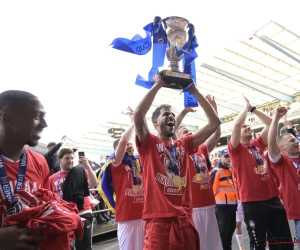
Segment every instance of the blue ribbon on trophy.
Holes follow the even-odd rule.
[[[192,78],[195,85],[197,85],[196,80],[196,75],[195,60],[198,56],[195,49],[199,46],[198,45],[197,40],[195,34],[195,29],[193,24],[189,24],[189,29],[188,33],[189,37],[187,42],[184,46],[182,50],[184,51],[184,56],[182,62],[184,71],[182,72],[190,74],[191,78]],[[187,91],[184,91],[184,106],[187,107],[197,107],[198,105],[197,99],[190,93],[189,93],[187,88]]]
[[[146,38],[136,34],[132,39],[120,38],[115,38],[111,44],[113,48],[123,51],[139,55],[145,55],[152,49],[153,53],[152,58],[152,66],[148,74],[148,79],[145,79],[138,74],[135,84],[150,89],[153,85],[153,75],[159,73],[159,67],[163,67],[165,56],[166,54],[170,63],[171,70],[164,70],[162,76],[168,85],[169,88],[180,89],[184,86],[184,107],[194,107],[198,106],[196,98],[188,92],[188,88],[193,84],[196,84],[196,76],[195,63],[194,61],[198,56],[195,50],[198,46],[194,32],[194,26],[187,21],[186,19],[178,17],[168,17],[162,20],[160,17],[155,17],[154,21],[143,28],[146,34]],[[178,62],[182,59],[183,66],[183,73],[180,72],[178,66]],[[189,28],[187,43],[185,40],[186,33],[185,28]],[[151,42],[153,36],[153,43]]]
[[[138,75],[136,79],[136,85],[137,85],[150,89],[153,85],[154,84],[153,80],[153,76],[158,73],[159,73],[159,67],[163,67],[164,63],[167,46],[168,38],[167,40],[167,35],[160,17],[155,17],[153,23],[150,23],[144,27],[144,30],[148,31],[153,37],[153,47],[152,52],[153,50],[152,59],[152,67],[149,72],[148,75],[148,80]]]

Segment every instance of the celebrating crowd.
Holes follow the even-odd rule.
[[[288,131],[278,134],[278,124],[288,111],[285,107],[276,108],[272,117],[258,110],[244,96],[244,107],[235,120],[227,149],[221,151],[218,159],[210,161],[209,156],[216,146],[221,135],[217,106],[212,96],[203,96],[193,83],[188,90],[197,100],[207,117],[207,123],[197,131],[192,133],[187,127],[180,125],[189,110],[185,109],[176,117],[170,104],[162,104],[152,113],[152,122],[157,132],[156,136],[150,132],[145,118],[159,90],[167,85],[157,73],[154,84],[134,110],[128,109],[132,124],[113,145],[114,152],[107,160],[97,178],[89,163],[88,159],[83,156],[79,158],[78,166],[74,167],[74,150],[64,148],[59,151],[57,158],[59,169],[55,169],[54,157],[44,157],[28,149],[25,145],[33,146],[37,145],[42,130],[47,127],[44,108],[37,97],[24,91],[5,91],[0,94],[0,178],[1,182],[0,197],[0,249],[51,249],[54,241],[58,249],[91,249],[92,207],[89,197],[89,188],[96,187],[106,204],[115,214],[115,219],[118,223],[118,238],[120,250],[227,250],[232,249],[232,238],[235,230],[240,249],[244,249],[243,240],[240,227],[242,221],[246,222],[251,250],[259,250],[266,249],[268,241],[270,249],[290,250],[294,247],[288,220],[295,220],[296,237],[300,240],[300,174],[299,143],[296,136]],[[249,111],[266,125],[257,138],[253,138],[253,133],[249,125],[245,123]],[[134,132],[138,155],[134,153],[133,144],[130,140]],[[57,172],[50,177],[50,171]]]

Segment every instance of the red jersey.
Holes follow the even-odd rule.
[[[116,195],[115,214],[115,221],[118,222],[133,220],[142,219],[142,215],[144,203],[144,194],[143,181],[142,174],[136,173],[137,183],[139,190],[137,193],[134,193],[132,189],[133,187],[133,183],[132,168],[122,162],[118,166],[114,166],[112,163],[109,167],[111,168],[113,188]]]
[[[69,173],[70,172],[62,172],[60,171],[50,176],[50,190],[55,193],[59,194],[57,191],[58,179],[58,175],[60,172],[60,187],[61,187],[66,178]],[[92,212],[92,207],[89,196],[85,196],[84,199],[84,208],[83,210],[79,210],[79,213],[77,214],[81,215],[90,212]],[[88,173],[86,169],[86,176],[88,180]]]
[[[168,150],[169,154],[172,156],[171,146],[169,141],[164,141],[149,132],[146,138],[140,147],[137,136],[136,139],[136,143],[140,158],[143,165],[144,188],[145,192],[145,199],[143,213],[143,219],[174,217],[187,214],[192,215],[191,184],[189,180],[189,156],[194,153],[192,139],[193,141],[193,136],[188,136],[175,141],[173,141],[176,153],[176,161],[181,179],[186,185],[180,188],[174,185],[172,181],[174,174],[173,166],[166,150]]]
[[[287,216],[289,220],[299,220],[300,218],[300,161],[299,157],[297,158],[290,158],[287,156],[282,154],[276,159],[271,159],[269,155],[269,157],[271,166],[275,172],[278,178],[281,183],[281,196],[284,205],[286,209]],[[299,166],[296,166],[298,162]]]
[[[263,153],[267,145],[264,144],[262,139],[263,138],[259,137],[250,143],[246,145],[239,143],[236,148],[232,147],[231,141],[229,141],[228,146],[228,151],[231,158],[232,164],[235,170],[235,174],[237,178],[237,184],[239,192],[239,195],[241,202],[245,202],[260,201],[268,200],[278,195],[278,190],[275,183],[272,175],[268,169],[268,165]],[[256,150],[258,156],[262,163],[259,167],[255,159],[254,150]]]
[[[193,156],[190,156],[190,164],[189,162],[190,170],[190,178],[191,182],[192,196],[193,208],[197,208],[215,205],[215,198],[212,189],[209,173],[206,161],[206,158],[208,158],[208,152],[206,144],[203,144],[198,147],[196,155],[197,155],[198,163],[200,169],[200,173],[201,179],[199,180],[198,181],[195,177],[197,172],[194,159]]]
[[[41,225],[47,225],[45,229],[35,231],[31,234],[38,235],[42,235],[47,236],[47,239],[32,243],[44,250],[50,250],[54,249],[65,250],[70,250],[70,241],[76,237],[77,239],[81,240],[84,232],[83,221],[77,214],[78,210],[76,204],[63,201],[54,193],[45,189],[38,189],[33,195],[25,191],[19,191],[16,195],[18,199],[21,203],[23,208],[20,212],[9,216],[5,218],[5,222],[10,225],[17,225],[22,227],[35,228]]]
[[[49,189],[49,168],[45,159],[42,155],[34,152],[27,148],[25,148],[27,155],[27,168],[24,181],[22,190],[25,190],[26,192],[33,193],[40,188]],[[9,159],[4,156],[2,156],[4,164],[13,195],[15,191],[17,179],[20,163],[20,161],[15,162]],[[10,203],[6,200],[1,184],[0,187],[0,227],[4,227],[4,214],[6,210],[10,208]]]

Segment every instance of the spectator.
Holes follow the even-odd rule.
[[[93,222],[89,190],[89,186],[93,187],[97,186],[97,180],[96,176],[91,167],[87,158],[79,156],[79,165],[74,167],[74,151],[69,148],[63,148],[59,153],[58,157],[60,164],[60,171],[59,171],[50,177],[50,187],[51,191],[56,193],[63,199],[67,201],[76,203],[77,207],[79,211],[78,215],[84,219],[85,218],[83,239],[80,241],[76,240],[75,246],[76,250],[92,250],[92,220]]]
[[[220,158],[214,157],[211,162],[212,164],[212,168],[214,168],[218,165],[219,159]]]
[[[50,175],[51,175],[59,171],[60,171],[60,166],[57,157],[57,152],[60,148],[62,146],[62,142],[61,142],[57,144],[54,142],[50,142],[47,146],[48,151],[44,156],[46,160],[50,171]]]

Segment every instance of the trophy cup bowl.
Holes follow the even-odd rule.
[[[174,16],[165,18],[163,21],[166,30],[168,42],[168,46],[166,51],[167,59],[169,60],[170,64],[169,63],[170,70],[165,70],[161,71],[161,75],[163,80],[167,83],[167,88],[178,89],[182,89],[194,81],[191,79],[190,74],[180,72],[179,67],[179,62],[183,57],[183,53],[179,53],[179,50],[183,47],[187,40],[187,34],[189,23],[187,19],[180,17]]]

